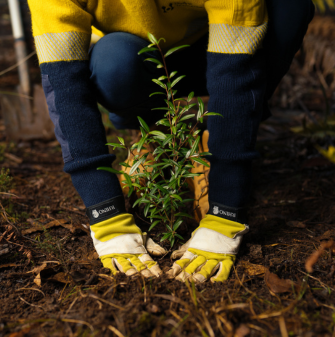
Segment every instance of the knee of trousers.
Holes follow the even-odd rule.
[[[143,55],[138,55],[138,52],[148,44],[148,41],[128,33],[116,32],[107,35],[100,39],[93,48],[90,54],[90,59],[89,63],[91,74],[91,80],[95,88],[98,101],[100,103],[110,110],[116,111],[126,109],[134,104],[132,100],[140,82],[143,77],[144,59]]]
[[[300,47],[304,36],[306,33],[308,26],[314,15],[315,7],[312,0],[297,0],[293,1],[289,0],[283,0],[279,1],[271,0],[267,0],[268,11],[269,15],[269,28],[267,36],[265,40],[265,47],[269,44],[275,43],[278,50],[285,55],[289,55],[288,59],[290,62],[292,52],[296,52]],[[269,39],[275,41],[269,41]]]
[[[306,32],[309,24],[313,18],[315,13],[315,8],[314,4],[312,0],[296,0],[295,3],[296,10],[294,12],[293,25],[294,28],[295,26],[295,31],[291,31],[293,36],[297,35],[293,33],[300,33],[304,36]]]

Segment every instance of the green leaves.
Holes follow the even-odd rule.
[[[152,58],[148,58],[143,61],[149,61],[155,63],[160,67],[163,67],[163,65],[159,60]]]
[[[157,51],[158,49],[159,48],[151,47],[146,47],[142,49],[138,52],[138,56],[139,55],[143,53],[153,51]]]
[[[150,129],[143,119],[139,116],[137,116],[138,119],[141,125],[144,129],[146,132],[150,132]]]
[[[156,44],[157,46],[158,42],[157,39],[152,34],[148,32],[147,36],[148,36],[149,39],[152,44]]]
[[[205,161],[199,158],[196,158],[192,157],[192,160],[201,164],[207,167],[210,167],[210,165]]]
[[[132,167],[129,173],[130,175],[134,173],[135,171],[139,166],[140,165],[144,162],[145,158],[146,157],[143,157],[139,159]]]
[[[167,89],[166,85],[160,81],[156,79],[152,79],[153,82],[157,84],[164,89]]]
[[[108,143],[105,145],[112,146],[113,146],[113,149],[117,148],[115,147],[121,148],[125,148],[123,149],[127,148],[123,145],[122,145],[115,143]]]
[[[96,169],[98,170],[102,170],[107,171],[111,173],[120,174],[123,172],[121,171],[117,171],[116,169],[109,167],[100,167]]]
[[[188,158],[194,154],[197,149],[198,145],[200,141],[200,136],[198,136],[193,144],[192,148],[186,153],[186,158]]]
[[[150,131],[149,134],[155,135],[157,138],[162,139],[164,140],[167,136],[162,132],[157,130],[152,130],[154,131]]]
[[[175,86],[178,82],[186,76],[187,75],[183,75],[179,77],[174,80],[171,85],[171,88]]]
[[[149,97],[152,97],[154,95],[161,94],[166,95],[166,93],[160,92],[155,92],[149,95]]]
[[[218,113],[210,112],[205,113],[206,116],[219,116],[223,118],[222,114]]]
[[[190,102],[194,96],[194,92],[191,92],[188,96],[187,101]]]
[[[194,97],[194,92],[190,93],[187,98],[176,98],[177,91],[173,89],[186,75],[176,76],[177,70],[169,73],[167,69],[163,69],[164,73],[160,74],[157,79],[151,79],[164,90],[155,92],[149,95],[166,95],[166,99],[162,101],[162,105],[151,110],[158,110],[164,113],[164,117],[155,124],[165,126],[157,130],[151,130],[148,124],[138,115],[138,119],[142,137],[129,148],[122,137],[118,137],[119,143],[107,143],[111,146],[126,149],[133,158],[119,164],[126,169],[119,171],[110,167],[98,168],[115,174],[123,173],[124,177],[121,186],[129,188],[128,197],[135,191],[140,197],[134,202],[133,206],[142,205],[143,216],[148,218],[151,223],[149,231],[158,225],[167,228],[160,241],[169,240],[171,245],[175,244],[176,240],[183,240],[178,231],[185,218],[192,218],[192,215],[185,212],[186,204],[193,201],[193,199],[183,199],[187,185],[186,178],[193,178],[202,174],[192,172],[194,162],[209,167],[209,163],[201,156],[211,155],[206,152],[198,153],[200,138],[200,129],[196,126],[202,122],[204,116],[215,116],[222,115],[212,112],[205,112],[205,106],[201,98],[197,98],[197,103],[190,103]],[[166,57],[179,50],[188,46],[185,45],[172,48],[163,54],[160,44],[164,39],[158,39],[148,32],[148,38],[151,43],[146,47],[140,50],[138,54],[151,53],[145,61],[154,63],[159,68],[164,68]],[[198,113],[186,113],[195,106],[198,106]],[[161,59],[154,58],[159,54],[161,55]]]
[[[167,51],[167,53],[163,56],[166,57],[170,55],[176,51],[186,47],[189,47],[189,45],[184,45],[176,47],[175,47]]]
[[[146,137],[142,137],[138,144],[137,149],[137,151],[139,154],[146,140]]]
[[[119,140],[122,145],[125,145],[124,139],[122,137],[118,137]]]
[[[182,121],[193,118],[194,116],[195,115],[190,115],[192,114],[184,116],[179,120]]]

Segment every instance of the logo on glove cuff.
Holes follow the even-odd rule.
[[[213,209],[213,214],[215,215],[219,214],[230,217],[236,218],[236,213],[234,213],[226,211],[220,210],[218,206],[214,206]]]
[[[99,217],[99,213],[95,210],[92,211],[92,215],[94,218],[98,218]]]
[[[114,210],[115,210],[115,206],[108,206],[110,207],[106,207],[105,209],[98,210],[100,211],[94,210],[92,211],[92,215],[94,218],[98,218],[101,214]]]

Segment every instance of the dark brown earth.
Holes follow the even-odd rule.
[[[62,172],[61,146],[55,141],[46,143],[37,141],[14,144],[7,140],[2,120],[0,124],[0,167],[9,168],[14,181],[7,194],[0,194],[0,252],[8,248],[8,253],[0,255],[0,336],[132,336],[204,336],[335,336],[335,293],[334,276],[335,268],[334,251],[330,248],[325,249],[314,266],[314,271],[309,275],[305,268],[306,259],[322,245],[335,237],[335,166],[321,156],[315,148],[316,143],[322,146],[334,145],[334,137],[324,135],[318,138],[298,135],[290,131],[291,127],[300,126],[306,121],[323,119],[326,99],[320,92],[319,77],[312,70],[304,72],[299,55],[274,98],[274,116],[261,125],[257,145],[261,157],[255,164],[254,190],[250,206],[249,219],[250,233],[246,235],[235,266],[228,281],[222,284],[184,284],[164,278],[147,280],[140,277],[130,279],[121,275],[113,278],[98,260],[90,238],[83,204],[73,187],[69,176]],[[157,261],[165,272],[172,263],[169,254]],[[143,227],[141,210],[130,208],[132,201],[128,200],[126,205]],[[195,223],[189,223],[182,233],[187,240]],[[297,85],[301,85],[303,94],[296,97],[293,93]],[[108,130],[109,140],[116,140],[117,131]],[[158,228],[152,235],[157,242],[160,238]],[[131,141],[132,135],[126,131],[121,134]],[[334,102],[330,94],[329,105],[334,109]],[[124,159],[124,153],[118,152],[118,160]],[[167,241],[162,244],[169,250]]]

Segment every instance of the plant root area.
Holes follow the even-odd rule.
[[[305,115],[302,111],[278,110],[269,120],[261,125],[257,146],[261,156],[254,166],[255,180],[249,215],[250,232],[246,235],[230,278],[222,284],[183,284],[165,277],[149,280],[139,276],[128,278],[122,275],[112,277],[100,262],[93,246],[83,205],[71,183],[70,177],[62,171],[61,151],[58,142],[34,142],[15,144],[5,141],[2,125],[1,166],[9,169],[13,178],[8,194],[1,194],[0,257],[0,336],[11,336],[215,336],[334,336],[335,318],[335,291],[334,278],[335,264],[333,247],[329,242],[335,235],[335,166],[320,155],[314,147],[315,141],[293,134],[289,127],[300,125]],[[127,200],[127,207],[135,216],[141,227],[146,226],[140,209],[132,209],[131,200]],[[157,261],[165,273],[173,262],[168,254]],[[324,246],[314,261],[308,262],[314,271],[308,273],[305,265],[308,257]],[[181,229],[186,240],[196,224],[188,223]],[[156,228],[151,237],[159,242],[161,228]],[[166,249],[171,250],[167,242],[162,242]],[[117,133],[113,131],[111,137],[116,137]]]

